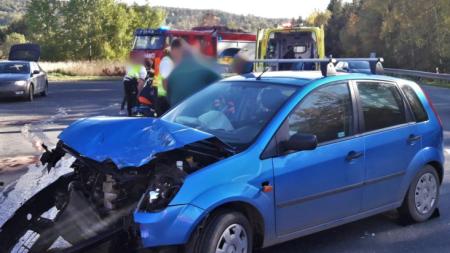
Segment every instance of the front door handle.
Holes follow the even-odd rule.
[[[363,156],[363,152],[350,151],[347,155],[346,158],[347,161],[351,161],[359,158]]]
[[[408,144],[413,144],[421,139],[421,136],[417,135],[411,134],[408,138],[407,140]]]

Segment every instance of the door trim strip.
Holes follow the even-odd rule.
[[[380,177],[368,180],[363,182],[350,185],[338,188],[328,191],[323,192],[316,194],[312,194],[308,196],[294,200],[284,202],[284,203],[277,204],[278,209],[279,208],[284,208],[289,206],[296,205],[309,201],[319,198],[352,190],[357,188],[387,180],[397,177],[402,176],[407,173],[405,172],[407,171],[399,171],[401,172],[397,172]]]

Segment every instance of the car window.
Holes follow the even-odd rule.
[[[300,102],[300,103],[288,117],[289,133],[290,136],[297,133],[312,134],[316,135],[319,143],[330,141],[351,135],[353,118],[351,97],[347,83],[339,83],[326,86],[315,90]]]
[[[30,69],[29,64],[25,63],[15,62],[0,62],[0,73],[17,74],[25,74],[29,73]]]
[[[410,86],[406,85],[403,85],[401,89],[405,95],[406,99],[408,102],[415,117],[416,122],[421,122],[426,121],[428,120],[428,116],[419,98],[416,93]]]
[[[359,93],[365,126],[365,131],[371,131],[405,123],[406,121],[405,110],[401,95],[399,91],[395,85],[391,83],[363,82],[358,82],[357,86]]]

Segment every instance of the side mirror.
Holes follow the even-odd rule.
[[[34,70],[32,73],[33,75],[40,74],[40,71],[38,70]]]
[[[317,146],[317,136],[315,135],[309,134],[305,134],[297,133],[292,136],[286,141],[281,143],[282,148],[283,152],[295,151],[308,150],[314,150]]]

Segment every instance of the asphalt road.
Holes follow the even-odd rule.
[[[49,96],[45,98],[37,98],[33,103],[13,100],[0,102],[0,159],[41,154],[31,144],[30,139],[44,139],[54,143],[56,137],[60,130],[77,118],[99,115],[118,115],[122,92],[120,81],[89,81],[91,82],[51,83]],[[282,252],[286,253],[303,252],[319,253],[354,252],[450,252],[450,167],[448,162],[445,167],[446,175],[441,191],[441,199],[440,206],[441,216],[425,223],[406,226],[399,224],[395,211],[345,225],[269,248],[262,251],[264,253]],[[425,87],[433,101],[444,123],[446,150],[450,150],[450,89],[433,87]],[[22,176],[23,172],[0,172],[0,179],[7,184]],[[42,130],[43,135],[38,134],[30,135],[26,138],[27,132],[26,124],[37,133]]]

